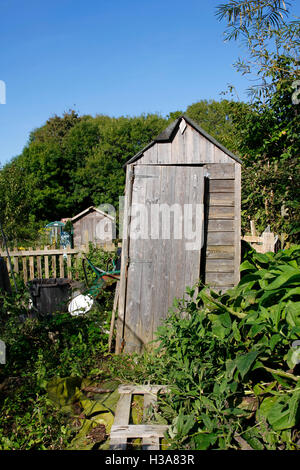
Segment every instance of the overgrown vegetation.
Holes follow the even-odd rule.
[[[29,293],[19,279],[18,286],[18,294],[2,296],[2,302],[0,320],[0,339],[6,343],[6,364],[0,366],[0,449],[62,449],[67,445],[78,428],[74,424],[76,409],[68,415],[55,407],[46,392],[48,382],[55,377],[93,377],[99,373],[99,368],[106,357],[108,349],[108,336],[113,295],[113,290],[104,291],[95,308],[86,316],[72,317],[67,313],[57,314],[50,318],[30,318],[28,307]],[[90,256],[99,267],[105,268],[107,254],[95,249]],[[83,272],[80,270],[81,278],[83,282]]]
[[[100,384],[108,380],[114,380],[113,391],[119,382],[156,383],[168,384],[171,392],[160,399],[158,407],[152,410],[152,420],[170,424],[166,445],[175,449],[298,449],[300,440],[299,420],[300,406],[299,344],[300,334],[300,246],[276,253],[258,254],[249,249],[241,266],[242,278],[237,286],[221,295],[203,286],[195,298],[195,288],[187,288],[187,298],[175,301],[173,311],[157,333],[159,345],[155,352],[147,352],[141,356],[112,356],[107,353],[107,347],[112,295],[108,291],[101,301],[99,309],[81,317],[71,317],[67,314],[59,314],[47,320],[25,319],[26,305],[16,307],[15,299],[5,298],[4,309],[7,315],[2,317],[0,336],[7,344],[7,364],[0,369],[1,428],[0,433],[0,447],[7,449],[39,449],[72,448],[71,443],[82,448],[93,448],[98,431],[102,441],[106,435],[103,420],[105,412],[110,425],[112,418],[111,411],[100,401],[93,402],[83,394],[82,387],[88,383],[83,377]],[[94,261],[104,267],[105,260],[100,253],[94,253]],[[53,388],[61,390],[60,395],[53,395]],[[113,393],[114,405],[117,398]],[[88,420],[86,415],[94,416]]]
[[[176,307],[167,320],[158,330],[159,347],[153,356],[147,354],[140,362],[140,380],[144,369],[144,378],[153,382],[169,384],[171,393],[166,397],[161,397],[160,412],[170,424],[169,439],[173,448],[192,449],[300,449],[300,379],[299,370],[300,356],[299,352],[300,324],[300,246],[275,254],[258,254],[250,250],[241,267],[243,276],[238,286],[221,295],[203,287],[195,298],[195,289],[188,289],[189,300],[176,301]]]

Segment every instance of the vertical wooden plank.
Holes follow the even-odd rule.
[[[49,258],[46,254],[44,257],[44,264],[45,274],[45,278],[48,279],[49,277]],[[48,248],[46,245],[44,248],[44,251],[47,251],[48,249]]]
[[[258,235],[256,233],[255,221],[254,220],[250,220],[251,235],[254,236]]]
[[[205,139],[206,141],[206,143],[205,148],[206,146],[205,162],[212,163],[214,163],[214,145],[209,141]]]
[[[188,163],[198,163],[198,161],[194,162],[194,139],[193,137],[195,132],[190,125],[187,124],[187,126],[184,132],[183,137],[184,135],[186,154],[186,162]]]
[[[60,274],[60,278],[64,278],[64,259],[63,255],[59,255],[59,264]]]
[[[204,172],[203,168],[196,167],[192,170],[189,169],[188,176],[188,181],[186,193],[186,201],[191,204],[193,209],[192,218],[192,229],[194,233],[196,230],[196,235],[194,243],[195,245],[193,250],[187,249],[191,246],[187,246],[190,242],[186,239],[185,248],[185,262],[184,266],[185,270],[185,282],[183,286],[185,293],[186,287],[193,287],[200,277],[201,254],[204,232]]]
[[[214,163],[232,163],[232,159],[219,148],[216,146],[214,146]]]
[[[84,243],[87,247],[89,243],[89,232],[86,228],[84,231]]]
[[[179,149],[178,140],[175,136],[171,144],[171,159],[173,163],[174,164],[178,163],[179,159]]]
[[[27,263],[27,257],[25,256],[22,257],[23,274],[24,283],[26,284],[28,282],[28,278]]]
[[[80,253],[80,250],[76,256],[75,261],[75,279],[78,280],[79,278],[79,269],[82,256],[82,251]],[[81,244],[81,248],[82,250],[82,245]]]
[[[275,241],[275,237],[273,232],[266,232],[266,231],[262,233],[263,249],[263,253],[272,252],[274,252]]]
[[[41,260],[41,256],[39,255],[37,255],[36,258],[36,264],[37,274],[37,278],[41,278],[43,277],[42,272]],[[38,252],[43,249],[39,246],[38,246],[34,249]]]
[[[157,266],[156,275],[156,284],[155,288],[157,295],[152,313],[152,330],[154,334],[162,321],[167,315],[168,309],[173,300],[174,292],[170,285],[170,265],[174,257],[176,239],[174,241],[174,235],[175,223],[177,228],[178,221],[174,223],[177,217],[175,208],[174,214],[170,213],[170,239],[158,239],[158,249],[156,261]],[[180,184],[185,176],[185,168],[175,167],[161,167],[160,190],[160,202],[163,204],[177,205],[180,212],[184,209],[182,205],[183,200],[178,198]],[[187,131],[187,127],[182,135],[179,128],[178,135],[184,140]],[[184,146],[183,156],[186,157],[186,147]],[[177,178],[181,172],[181,178]]]
[[[182,244],[182,240],[172,240],[172,250],[173,254],[168,261],[167,265],[170,273],[168,287],[167,298],[168,305],[171,307],[173,303],[174,297],[177,295],[179,283],[180,285],[181,269],[178,273],[177,267],[178,263],[182,265],[185,254],[183,250],[181,250]],[[170,196],[172,199],[172,203],[179,204],[183,215],[184,206],[183,208],[184,199],[184,190],[186,182],[186,172],[184,167],[175,167],[171,170],[173,174],[171,175],[172,183],[172,187],[170,192]],[[154,322],[153,331],[156,327],[156,322]],[[182,237],[183,235],[183,222],[182,224]],[[156,275],[159,276],[159,270]]]
[[[180,249],[182,246],[182,240],[178,239],[174,239],[175,232],[174,234],[175,225],[171,221],[171,238],[168,243],[169,247],[167,258],[164,258],[164,252],[157,254],[162,260],[162,266],[157,265],[159,270],[157,271],[158,280],[160,275],[159,271],[163,269],[164,276],[167,280],[166,289],[166,305],[164,305],[164,312],[163,319],[167,312],[168,308],[172,306],[174,298],[177,294],[182,272],[177,270],[177,263],[183,263],[185,258],[185,251]],[[183,219],[184,206],[184,199],[186,179],[186,168],[175,167],[168,170],[170,182],[169,191],[162,200],[163,203],[168,203],[169,198],[170,203],[178,205],[182,217]],[[159,318],[153,318],[153,334],[161,321]],[[176,226],[177,231],[178,227],[182,219],[177,221]],[[182,230],[181,234],[183,237],[183,222],[182,225]],[[156,316],[154,310],[152,315]],[[162,304],[159,308],[163,308]],[[163,295],[163,290],[160,294]]]
[[[118,281],[116,285],[116,287],[114,299],[112,314],[110,329],[108,345],[108,351],[111,352],[112,341],[114,329],[116,312],[119,298],[119,290],[120,282]]]
[[[157,146],[158,145],[154,144],[152,146],[147,149],[144,153],[142,157],[143,164],[156,164],[157,162],[158,155]]]
[[[158,143],[156,144],[157,150],[157,160],[158,164],[170,164],[171,162],[172,157],[171,148],[171,143],[167,142],[165,143]]]
[[[126,190],[124,200],[123,228],[122,241],[121,265],[120,282],[119,302],[118,309],[116,344],[116,354],[120,354],[123,349],[124,322],[126,303],[126,292],[128,268],[129,248],[130,213],[130,209],[132,196],[132,187],[134,174],[133,171],[134,165],[128,165],[126,169]]]
[[[143,417],[146,422],[147,419],[147,414],[149,410],[150,407],[155,405],[157,401],[157,394],[144,393],[144,405],[143,409],[144,409]],[[148,438],[144,437],[142,440],[142,446],[143,450],[159,450],[159,437],[154,437]]]
[[[186,161],[186,155],[184,143],[184,139],[179,129],[178,129],[176,134],[171,144],[172,162],[173,164],[180,163],[185,163]]]
[[[43,276],[42,271],[42,267],[41,256],[37,256],[37,276],[38,278],[42,278]]]
[[[52,278],[56,278],[57,277],[56,274],[56,255],[54,255],[50,258],[52,258]]]
[[[29,256],[29,276],[30,280],[33,280],[34,278],[34,258],[33,256]],[[29,251],[31,252],[32,251],[32,247],[29,247],[28,250]]]
[[[160,186],[158,177],[159,173],[159,167],[147,167],[145,174],[149,176],[154,174],[155,178],[146,178],[144,182],[146,188],[144,197],[149,217],[149,221],[148,232],[149,240],[145,240],[143,247],[143,257],[145,262],[142,264],[141,277],[140,302],[142,308],[142,312],[140,322],[140,331],[143,331],[142,335],[146,344],[153,339],[153,303],[154,299],[157,294],[155,290],[155,279],[157,275],[155,271],[158,252],[158,246],[160,240],[153,239],[156,235],[154,229],[155,222],[154,217],[151,216],[151,208],[160,201]]]
[[[241,166],[239,163],[235,163],[235,195],[234,193],[235,201],[234,209],[235,229],[235,256],[234,277],[234,283],[238,284],[240,280],[240,274],[241,252]]]
[[[72,280],[72,256],[71,254],[67,254],[67,275],[68,279]]]
[[[206,140],[203,136],[199,134],[199,158],[198,162],[201,163],[207,163],[206,156]]]
[[[200,137],[199,133],[194,131],[193,134],[193,154],[192,161],[199,164],[201,162],[200,147]]]
[[[126,394],[121,394],[116,407],[114,422],[114,426],[128,425],[129,421],[131,407],[131,403],[132,393]],[[123,438],[110,438],[110,450],[125,450],[127,446],[127,437]]]
[[[17,256],[13,258],[14,266],[14,271],[17,275],[19,272],[19,260],[18,256]]]
[[[144,267],[144,252],[143,250],[145,241],[139,232],[145,227],[144,214],[147,218],[147,214],[142,210],[145,206],[146,186],[148,178],[145,176],[145,172],[150,170],[152,174],[156,171],[152,169],[158,167],[149,166],[146,167],[137,165],[134,169],[134,180],[132,190],[132,197],[131,204],[132,208],[138,208],[137,204],[141,206],[142,213],[134,213],[132,218],[130,230],[131,237],[129,241],[129,261],[127,275],[127,287],[126,298],[124,335],[125,341],[124,350],[126,353],[137,352],[141,352],[145,340],[141,327],[141,295],[143,287],[142,284],[142,274]]]

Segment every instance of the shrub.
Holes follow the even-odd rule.
[[[171,394],[161,403],[161,410],[171,424],[169,436],[174,448],[217,449],[239,448],[266,449],[296,449],[299,445],[300,381],[297,351],[293,346],[297,346],[300,335],[300,268],[300,246],[276,254],[268,253],[263,255],[250,251],[241,266],[243,277],[236,287],[220,295],[203,286],[195,299],[195,289],[187,289],[190,299],[177,302],[177,307],[158,331],[159,347],[156,353],[156,367],[153,371],[153,362],[149,365],[152,375],[151,379],[170,384]]]

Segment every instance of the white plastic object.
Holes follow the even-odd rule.
[[[68,309],[69,313],[73,316],[76,316],[87,313],[89,311],[90,311],[94,303],[94,299],[89,295],[85,295],[81,294],[74,297],[70,303],[69,302]]]

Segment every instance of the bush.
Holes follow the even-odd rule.
[[[300,246],[276,254],[268,253],[263,255],[250,251],[241,267],[243,277],[238,285],[221,296],[203,286],[195,300],[195,289],[187,289],[190,299],[177,301],[177,307],[158,331],[159,347],[148,365],[151,380],[170,384],[171,393],[161,404],[161,411],[171,424],[169,438],[174,448],[215,449],[243,448],[260,449],[296,449],[299,445],[300,394],[299,355],[295,347],[300,337],[300,268]]]
[[[112,305],[112,292],[106,292],[104,297],[99,302],[98,307],[84,316],[72,317],[68,314],[57,314],[50,318],[40,320],[28,318],[28,294],[24,286],[19,285],[19,293],[12,296],[6,296],[3,300],[3,309],[0,327],[0,338],[6,343],[6,364],[0,366],[0,449],[53,449],[64,448],[74,433],[70,420],[53,406],[47,396],[46,390],[48,381],[54,377],[82,377],[87,376],[100,367],[107,354],[108,346],[109,315]]]

